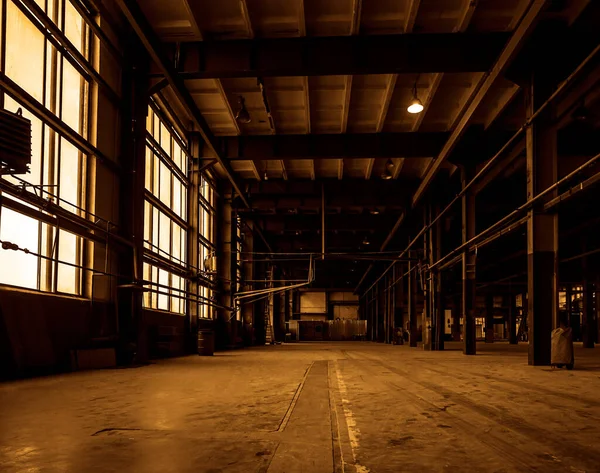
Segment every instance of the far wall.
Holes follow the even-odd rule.
[[[359,317],[359,297],[350,291],[338,292],[314,291],[300,292],[300,320],[311,320],[315,321],[333,319],[357,320]]]

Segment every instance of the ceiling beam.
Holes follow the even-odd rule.
[[[362,0],[353,0],[352,7],[352,19],[350,31],[350,35],[355,35],[359,33],[360,28],[362,9]]]
[[[368,180],[371,178],[373,166],[374,166],[375,159],[372,158],[368,160],[365,171],[365,179]]]
[[[379,114],[377,122],[376,131],[378,133],[382,132],[385,122],[385,121],[394,91],[397,80],[398,74],[390,74],[389,78],[387,82],[385,91]]]
[[[259,172],[255,161],[251,161],[251,165],[252,171],[257,181],[261,181],[261,177]]]
[[[404,33],[412,33],[416,20],[421,0],[409,0],[407,11],[405,16],[404,29]]]
[[[286,181],[288,180],[288,176],[284,161],[285,160],[280,160],[280,163],[282,171],[282,178]]]
[[[449,135],[443,132],[402,132],[400,133],[316,134],[312,135],[266,135],[219,137],[219,144],[228,159],[244,160],[322,159],[361,158],[419,158],[437,156]]]
[[[344,162],[343,158],[338,160],[338,180],[342,180],[343,178],[344,166]]]
[[[305,8],[304,1],[304,0],[298,0],[299,7],[298,10],[298,27],[299,35],[302,36],[306,36]]]
[[[442,164],[446,160],[465,131],[474,113],[485,97],[492,85],[512,60],[520,49],[525,39],[531,33],[532,28],[546,4],[546,0],[533,0],[529,9],[506,45],[500,56],[488,74],[479,88],[475,89],[473,99],[468,101],[465,109],[446,143],[427,172],[421,184],[412,199],[412,208],[416,206],[437,174]]]
[[[457,25],[454,30],[456,32],[465,32],[470,22],[475,10],[479,0],[463,0],[464,5]]]
[[[508,154],[496,164],[478,181],[473,185],[472,190],[474,194],[478,194],[486,187],[490,184],[514,161],[525,151],[525,140],[523,139],[518,141],[518,142]]]
[[[349,75],[345,77],[344,100],[342,111],[342,115],[341,130],[342,133],[346,133],[350,108],[353,76]]]
[[[443,77],[443,73],[437,73],[433,75],[427,94],[428,95],[424,98],[423,105],[424,107],[421,113],[416,114],[416,119],[412,127],[412,131],[415,132],[419,129],[424,118],[425,117],[438,89]]]
[[[217,41],[185,42],[180,44],[181,74],[183,79],[202,78],[337,75],[450,72],[476,72],[487,71],[493,64],[508,39],[507,33],[466,33],[459,35],[452,33],[437,34],[414,34],[330,37],[312,37]],[[167,49],[174,55],[175,47],[171,46]]]
[[[395,164],[393,172],[392,177],[395,181],[399,176],[403,168],[405,160],[404,158],[397,158],[394,164]]]
[[[230,164],[220,156],[215,138],[180,76],[176,72],[172,65],[173,63],[162,54],[163,44],[159,39],[148,22],[136,1],[132,0],[116,0],[116,2],[155,64],[163,75],[168,81],[175,95],[193,121],[205,143],[223,169],[228,179],[246,207],[250,206],[240,184],[238,183]]]
[[[516,96],[520,90],[520,87],[515,84],[514,83],[511,87],[507,88],[500,98],[497,106],[493,108],[488,115],[485,120],[484,127],[487,130],[492,124],[502,113],[506,108],[512,101]]]
[[[247,32],[249,38],[254,38],[254,34],[248,9],[246,0],[239,0],[240,7],[241,13]]]
[[[404,221],[405,217],[404,211],[397,219],[394,225],[390,231],[388,235],[382,244],[379,251],[381,252],[385,251],[385,250],[393,238]],[[359,281],[354,291],[356,293],[369,274],[373,267],[373,264],[371,263]]]

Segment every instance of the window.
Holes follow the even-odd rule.
[[[146,196],[144,217],[145,223],[145,250],[144,279],[151,282],[151,292],[145,293],[144,302],[145,307],[182,314],[186,313],[185,295],[186,285],[184,276],[189,268],[186,249],[187,233],[187,202],[189,182],[187,175],[188,158],[187,143],[165,119],[156,103],[152,102],[149,108],[147,120],[147,128],[145,178]]]
[[[89,139],[88,116],[90,98],[90,77],[84,69],[93,67],[88,62],[92,35],[86,22],[68,0],[49,2],[37,1],[38,8],[27,9],[23,4],[5,0],[1,4],[6,27],[1,36],[2,56],[2,71],[11,90],[0,95],[0,106],[13,113],[19,109],[32,124],[32,160],[29,174],[21,176],[1,176],[6,185],[13,184],[52,201],[72,213],[85,217],[84,186],[88,156],[81,145],[76,146],[63,132],[57,132],[35,115],[35,110],[49,112],[59,119],[62,127],[69,127],[84,143]],[[0,214],[0,240],[11,242],[30,252],[0,250],[0,283],[33,289],[81,295],[83,239],[63,229],[42,222],[31,216],[2,207]],[[45,30],[42,21],[31,21],[30,17],[41,18],[47,16],[60,32],[52,34]],[[78,50],[83,61],[77,61],[65,48],[65,44]],[[33,207],[6,191],[6,195],[16,202]]]
[[[200,181],[198,226],[199,230],[198,238],[199,250],[199,259],[204,270],[205,281],[200,283],[198,290],[200,298],[198,313],[200,318],[213,318],[213,307],[206,303],[213,298],[213,292],[209,287],[209,281],[214,275],[216,271],[215,243],[215,193],[212,184],[207,176],[203,175]]]

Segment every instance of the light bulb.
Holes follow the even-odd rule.
[[[408,108],[407,109],[408,112],[414,114],[419,113],[423,111],[424,107],[422,103],[419,99],[415,97],[411,102]]]

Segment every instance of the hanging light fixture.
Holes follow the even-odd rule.
[[[236,118],[235,116],[237,122],[243,124],[247,124],[251,122],[251,117],[245,105],[245,101],[244,97],[240,96],[239,97],[239,109],[236,114]]]
[[[385,180],[389,180],[392,179],[393,176],[389,169],[386,168],[382,174],[381,173],[381,178]]]
[[[386,169],[390,170],[390,171],[394,169],[395,165],[393,161],[392,160],[388,158],[387,162],[386,163]]]
[[[268,168],[268,161],[265,161],[265,169],[263,179],[266,181],[268,181],[269,177],[267,172]]]
[[[362,245],[366,245],[364,246],[370,245],[370,243],[367,237],[365,236],[362,242]]]
[[[408,112],[412,114],[416,114],[422,112],[424,108],[424,107],[422,103],[419,99],[417,93],[417,82],[419,78],[419,76],[416,77],[413,89],[413,98],[410,103],[407,109]]]

